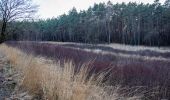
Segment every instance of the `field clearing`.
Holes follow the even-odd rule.
[[[166,46],[162,47],[156,47],[142,46],[136,46],[121,44],[116,43],[106,44],[87,44],[81,43],[67,42],[48,42],[50,41],[46,42],[44,41],[42,42],[38,42],[41,43],[48,43],[55,44],[59,44],[64,45],[62,44],[71,45],[80,45],[78,46],[82,45],[83,47],[83,45],[88,46],[97,46],[110,47],[116,49],[130,51],[141,51],[148,50],[157,52],[166,53],[166,52],[170,53],[170,47],[164,47]]]
[[[78,44],[60,43],[48,42],[50,43],[28,42],[7,42],[6,44],[10,46],[16,47],[22,50],[28,54],[33,54],[37,56],[41,56],[46,58],[47,59],[53,59],[51,60],[56,61],[60,60],[63,64],[65,60],[66,61],[72,60],[75,64],[78,69],[82,64],[91,62],[90,64],[90,68],[92,68],[92,71],[95,72],[105,71],[109,70],[109,74],[107,75],[106,80],[110,80],[108,84],[113,85],[119,84],[119,85],[131,88],[134,87],[139,86],[143,88],[146,92],[144,95],[149,98],[148,99],[148,100],[152,99],[154,100],[158,98],[170,98],[170,85],[170,65],[169,56],[166,56],[170,53],[168,52],[169,51],[162,53],[156,51],[152,54],[148,54],[147,57],[143,56],[139,50],[139,55],[135,54],[138,51],[132,51],[135,52],[133,56],[139,56],[139,58],[137,57],[130,56],[131,52],[127,58],[127,56],[123,56],[122,52],[122,56],[118,56],[117,52],[111,51],[112,53],[108,53],[96,52],[94,48],[98,48],[105,49],[105,47],[97,46],[91,46],[81,45],[81,48]],[[161,56],[161,58],[156,59],[152,59],[153,57],[158,58],[156,57]],[[103,49],[103,52],[108,52],[107,50],[105,51]],[[115,53],[115,55],[111,54]],[[128,53],[130,52],[125,52]]]
[[[37,42],[40,43],[45,43],[64,46],[65,47],[69,47],[75,49],[81,49],[87,51],[96,53],[111,54],[115,56],[117,56],[129,58],[139,59],[154,60],[159,60],[170,61],[170,47],[156,47],[140,46],[133,46],[129,45],[115,44],[117,43],[111,44],[85,44],[81,43],[65,42]]]
[[[117,56],[128,57],[141,58],[146,59],[144,58],[149,58],[148,60],[154,59],[157,60],[157,59],[160,60],[165,60],[167,57],[167,60],[170,60],[170,48],[166,47],[158,48],[159,47],[154,47],[138,46],[123,45],[119,44],[109,44],[111,45],[99,44],[95,45],[87,44],[66,43],[62,44],[61,42],[61,45],[70,47],[75,48],[83,49],[89,51],[87,50],[101,53],[109,53],[113,54]],[[60,43],[59,44],[60,46]]]
[[[81,65],[82,67],[78,70],[75,69],[75,66],[73,62],[69,61],[62,63],[60,61],[56,62],[53,61],[39,56],[29,55],[19,50],[19,49],[4,45],[0,45],[0,54],[1,56],[2,52],[9,61],[11,65],[12,72],[17,74],[17,77],[12,75],[11,74],[12,78],[13,79],[17,80],[15,88],[10,97],[4,98],[2,96],[2,99],[16,100],[43,100],[97,100],[117,100],[121,99],[132,100],[141,100],[142,96],[141,92],[136,91],[131,93],[130,93],[126,91],[131,91],[131,89],[122,89],[119,87],[107,85],[102,81],[105,76],[105,75],[104,71],[103,73],[93,74],[89,75],[89,73],[88,64]]]

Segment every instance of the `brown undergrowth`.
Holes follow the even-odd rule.
[[[20,89],[28,91],[28,93],[39,99],[52,100],[116,100],[120,99],[131,100],[139,100],[140,98],[136,96],[127,98],[128,97],[123,97],[117,92],[118,88],[111,89],[109,89],[114,87],[108,86],[102,82],[105,77],[105,72],[96,74],[91,74],[89,77],[89,71],[90,73],[89,67],[85,67],[89,65],[87,64],[83,64],[78,71],[75,71],[75,65],[71,61],[62,63],[59,61],[55,62],[48,60],[44,58],[36,57],[32,55],[28,55],[15,48],[7,46],[8,45],[2,44],[4,45],[0,45],[0,50],[5,54],[15,70],[19,73],[20,77],[18,80],[19,87]]]

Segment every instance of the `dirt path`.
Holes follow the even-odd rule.
[[[18,81],[19,75],[17,71],[13,69],[13,68],[9,62],[4,54],[0,51],[0,100],[36,100],[32,98],[34,97],[32,96],[31,96],[27,93],[28,92],[19,88],[19,84],[17,83]]]
[[[12,80],[11,78],[10,80],[10,76],[8,72],[8,69],[10,66],[6,59],[5,60],[5,56],[0,52],[0,100],[5,100],[10,97],[14,89],[15,85],[15,84]]]

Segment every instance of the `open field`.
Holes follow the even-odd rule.
[[[126,100],[141,100],[141,98],[142,94],[141,94],[136,91],[136,93],[132,92],[132,94],[126,91],[130,91],[132,89],[126,89],[120,88],[117,86],[113,86],[109,85],[104,82],[103,81],[106,74],[104,71],[100,73],[93,73],[89,74],[90,70],[88,68],[88,64],[83,64],[79,70],[75,69],[76,68],[74,63],[70,61],[64,61],[63,64],[60,60],[56,61],[50,60],[43,57],[38,56],[34,56],[30,54],[29,55],[23,52],[16,48],[10,47],[7,46],[3,44],[4,45],[0,45],[0,50],[6,57],[9,61],[11,65],[12,72],[17,73],[17,77],[13,77],[16,81],[16,85],[13,93],[10,99],[14,99],[31,100],[35,99],[42,100],[42,99],[47,100],[117,100],[121,99]]]
[[[155,47],[139,46],[124,45],[120,44],[89,44],[77,43],[65,42],[67,43],[63,42],[65,43],[59,42],[39,42],[41,43],[45,43],[56,44],[68,47],[76,48],[81,49],[88,51],[95,51],[96,53],[99,52],[103,53],[105,52],[114,54],[119,54],[120,56],[124,56],[125,58],[125,54],[127,56],[133,57],[144,58],[148,57],[150,59],[158,59],[162,60],[166,58],[170,58],[170,48],[168,47]],[[115,55],[117,56],[119,55]]]
[[[89,63],[90,68],[92,69],[90,73],[95,72],[93,73],[97,73],[103,71],[109,72],[108,73],[104,79],[105,80],[103,81],[108,80],[110,81],[106,84],[113,85],[120,85],[123,87],[127,87],[131,88],[136,87],[140,87],[141,90],[146,91],[142,93],[148,98],[146,99],[152,99],[154,100],[160,98],[168,98],[169,100],[170,92],[169,90],[170,86],[170,62],[168,54],[169,56],[169,51],[166,49],[165,51],[160,49],[161,50],[155,50],[149,49],[150,51],[148,52],[153,52],[153,55],[152,53],[147,55],[148,51],[147,49],[137,50],[128,50],[130,51],[124,50],[122,51],[128,51],[124,55],[124,53],[119,54],[119,53],[109,49],[109,50],[102,46],[84,45],[65,43],[66,44],[58,43],[49,43],[27,42],[8,42],[5,44],[15,47],[19,48],[28,54],[33,54],[37,56],[42,56],[47,58],[48,59],[53,59],[51,60],[56,61],[60,60],[64,65],[64,61],[68,61],[70,60],[74,62],[75,64],[76,70],[80,68],[82,64],[87,63]],[[143,53],[147,52],[144,56],[140,53],[142,52]],[[96,52],[96,48],[100,50],[100,52]],[[123,56],[127,54],[129,56]],[[133,56],[129,55],[133,54]],[[120,52],[122,52],[121,49]]]

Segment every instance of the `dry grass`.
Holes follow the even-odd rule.
[[[166,53],[170,53],[170,48],[168,47],[157,47],[141,46],[135,46],[119,44],[114,43],[110,44],[87,44],[81,43],[65,42],[51,42],[47,41],[49,42],[38,42],[42,44],[45,43],[56,45],[56,44],[58,45],[62,45],[66,47],[73,48],[71,49],[83,50],[87,52],[91,52],[99,54],[103,54],[105,55],[107,54],[112,55],[118,57],[129,58],[138,59],[147,60],[154,61],[152,60],[159,61],[170,61],[170,59],[168,58],[163,57],[160,55],[165,55]],[[144,52],[150,51],[151,52],[160,53],[159,56],[142,55],[141,55],[138,53],[136,54],[126,53],[111,51],[103,50],[101,49],[102,47],[104,48],[108,48],[112,49],[110,48],[117,50],[125,52]],[[91,47],[95,47],[96,45],[96,48],[90,49],[92,48],[88,48],[88,46]],[[101,48],[97,48],[97,46],[100,46]],[[22,42],[23,41],[19,42],[22,43]],[[29,40],[28,43],[30,43]],[[77,47],[74,47],[75,46]]]
[[[43,43],[58,44],[58,45],[69,44],[82,45],[86,46],[84,45],[90,45],[91,46],[95,45],[100,46],[109,47],[120,50],[131,51],[141,51],[148,50],[157,52],[162,53],[170,52],[170,48],[168,47],[157,47],[143,46],[135,46],[129,45],[125,44],[127,45],[123,44],[114,43],[108,44],[86,44],[82,43],[68,42],[50,42],[52,41],[48,42],[50,41],[43,42],[45,41],[39,43]],[[30,42],[29,40],[28,42]]]
[[[21,86],[19,87],[26,90],[32,95],[41,97],[41,99],[50,100],[110,100],[125,99],[125,98],[120,96],[117,92],[117,88],[113,91],[109,91],[109,87],[102,83],[102,81],[105,75],[104,73],[94,74],[92,74],[89,78],[88,74],[90,70],[88,69],[87,64],[82,65],[82,66],[79,71],[75,71],[74,63],[70,62],[64,62],[64,64],[59,61],[56,63],[48,62],[48,60],[44,60],[44,58],[41,59],[37,57],[31,56],[33,55],[28,55],[15,48],[9,47],[8,46],[3,44],[4,45],[0,45],[0,49],[7,57],[16,70],[20,73],[21,78],[19,79],[18,84]],[[135,97],[131,98],[126,98],[126,100],[135,100],[139,99],[138,97]]]

